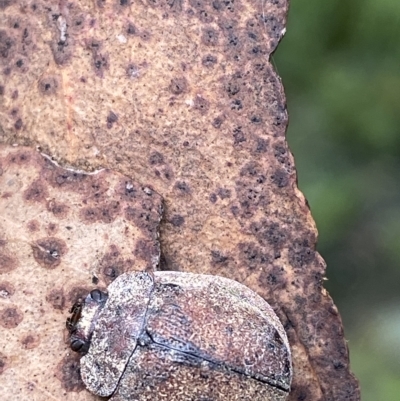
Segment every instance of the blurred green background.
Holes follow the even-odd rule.
[[[360,381],[363,401],[400,401],[400,120],[400,0],[292,0],[286,35],[273,58],[286,90],[290,118],[288,141],[296,160],[300,188],[308,199],[319,230],[318,249],[328,264],[326,286],[341,312],[349,345],[352,369]]]

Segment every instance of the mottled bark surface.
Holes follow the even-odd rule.
[[[38,146],[61,164],[91,170],[101,167],[112,168],[130,177],[141,186],[149,185],[164,198],[165,211],[160,233],[162,256],[160,268],[222,275],[242,282],[264,297],[273,307],[285,326],[293,352],[294,378],[290,400],[359,400],[358,385],[349,371],[348,352],[338,311],[322,286],[326,266],[316,251],[316,229],[304,197],[297,189],[294,163],[285,140],[287,121],[286,103],[281,82],[269,62],[269,57],[284,33],[288,3],[283,0],[208,0],[103,1],[79,2],[0,1],[0,141]],[[77,275],[60,271],[57,279],[66,283]],[[48,380],[42,387],[54,382],[54,372],[43,364]],[[132,224],[140,226],[136,213],[132,212]],[[88,247],[88,257],[99,259],[98,255]],[[5,380],[11,368],[3,371],[0,381]],[[13,358],[0,350],[8,364]],[[144,259],[152,251],[143,247]],[[67,397],[76,397],[74,387]]]

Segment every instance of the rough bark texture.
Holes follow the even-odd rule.
[[[238,0],[58,1],[11,1],[0,1],[0,141],[39,147],[61,164],[91,170],[101,166],[117,170],[144,186],[150,184],[165,200],[165,213],[160,235],[162,254],[160,268],[222,275],[242,282],[264,297],[273,307],[285,326],[294,357],[294,378],[290,400],[359,400],[358,384],[349,371],[348,352],[338,311],[322,286],[326,266],[316,250],[316,229],[304,197],[297,189],[294,163],[285,140],[287,117],[285,99],[281,82],[268,60],[284,33],[287,9],[286,0]],[[57,381],[47,362],[38,361],[43,373],[38,383],[43,390]],[[14,357],[1,350],[5,365],[0,385],[18,370],[11,367]],[[79,279],[79,271],[60,271],[56,274],[60,284]],[[72,385],[59,398],[84,399],[89,396]],[[49,351],[54,367],[62,354],[51,339]],[[87,257],[98,261],[101,256],[88,246]],[[29,386],[29,375],[18,374],[22,386]],[[6,280],[16,288],[20,285],[16,268],[17,277]],[[140,220],[133,212],[132,223],[140,227]],[[152,253],[143,246],[144,259]]]

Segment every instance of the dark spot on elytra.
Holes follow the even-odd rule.
[[[79,360],[80,356],[76,353],[69,353],[69,355],[65,356],[60,362],[57,367],[56,374],[57,379],[61,382],[62,387],[68,392],[79,392],[85,389],[85,386],[81,378],[80,371],[80,364]]]
[[[175,95],[178,95],[186,92],[187,90],[187,86],[188,86],[186,78],[182,77],[177,77],[179,78],[173,78],[169,86],[169,91]]]
[[[169,219],[169,220],[172,225],[176,227],[179,227],[183,225],[185,221],[184,217],[178,214],[174,215]]]
[[[271,179],[274,184],[279,188],[281,188],[285,187],[289,184],[289,180],[288,173],[285,171],[281,169],[277,169],[271,176]]]
[[[31,184],[24,192],[24,198],[26,201],[33,202],[41,202],[45,200],[47,198],[48,194],[46,186],[40,179],[31,183]]]
[[[40,338],[37,334],[31,333],[32,334],[28,334],[22,338],[21,339],[20,341],[23,348],[28,349],[32,349],[36,348],[39,344],[40,342]]]
[[[79,215],[80,219],[85,223],[87,224],[91,224],[96,222],[100,220],[100,211],[98,207],[85,207],[80,210]]]
[[[108,224],[114,221],[118,214],[121,208],[120,205],[121,204],[117,201],[111,201],[111,202],[103,204],[98,207],[99,215],[100,220],[104,223]]]
[[[65,305],[65,297],[64,292],[62,288],[53,288],[46,296],[46,300],[54,309],[59,310],[63,310]]]
[[[25,151],[20,151],[10,155],[9,160],[10,163],[15,164],[19,166],[21,166],[31,161],[31,156],[29,152]]]
[[[201,39],[202,43],[208,46],[215,46],[218,44],[219,34],[214,28],[209,27],[202,30],[202,35]]]
[[[5,92],[5,88],[4,85],[0,85],[0,96],[3,96]]]
[[[63,240],[52,237],[49,237],[38,240],[34,243],[31,246],[33,253],[34,258],[39,265],[45,268],[49,269],[53,269],[58,266],[61,262],[62,256],[66,254],[67,248],[66,244]]]
[[[240,85],[238,81],[236,80],[232,80],[226,85],[225,89],[229,97],[232,97],[240,92]]]
[[[53,200],[48,201],[46,206],[48,211],[52,213],[56,217],[60,219],[61,219],[65,218],[68,214],[69,207],[65,204],[61,203],[58,202],[53,199]]]
[[[44,95],[51,95],[56,93],[58,89],[59,85],[58,78],[55,76],[45,76],[39,81],[38,86],[40,92]]]
[[[191,194],[191,190],[189,185],[186,182],[182,181],[177,181],[174,186],[174,187],[180,194],[184,194],[187,195]]]
[[[263,265],[269,264],[272,258],[260,248],[256,243],[252,242],[238,244],[239,254],[239,259],[246,268],[252,270],[259,267]]]
[[[17,130],[20,130],[22,128],[23,124],[22,119],[20,118],[18,118],[14,124],[14,128]]]
[[[229,258],[222,253],[221,251],[217,250],[212,250],[211,253],[211,260],[214,265],[225,265]]]
[[[96,285],[99,283],[99,279],[95,276],[93,276],[92,278],[92,282],[95,286]]]
[[[40,230],[40,224],[38,220],[34,219],[35,220],[30,220],[26,225],[29,232],[32,233],[36,232]]]
[[[11,329],[16,327],[22,322],[23,318],[23,314],[18,308],[14,307],[6,307],[0,311],[0,325],[5,328],[7,329]]]
[[[110,111],[107,117],[107,128],[112,128],[113,124],[118,121],[118,116],[112,111]]]
[[[63,187],[64,190],[68,189],[75,191],[82,191],[84,188],[84,183],[89,179],[88,175],[74,171],[67,170],[54,166],[54,163],[48,162],[45,167],[42,171],[42,175],[46,177],[46,179],[52,186],[57,187]]]
[[[58,225],[54,223],[49,223],[47,227],[46,226],[46,231],[48,235],[54,235],[58,230]]]
[[[297,401],[310,401],[314,398],[313,397],[308,388],[304,386],[298,386],[294,383],[291,388],[290,393],[290,398]]]
[[[164,158],[162,154],[156,151],[155,151],[150,154],[149,161],[150,165],[163,165],[164,163]]]
[[[14,90],[11,96],[12,100],[16,100],[17,99],[19,94],[18,90]]]
[[[6,370],[7,366],[7,359],[8,359],[4,354],[0,352],[0,375]]]
[[[2,281],[4,282],[0,282],[0,297],[3,298],[8,298],[12,296],[15,292],[15,287],[10,283],[6,281]],[[1,273],[1,269],[0,267],[0,271]]]
[[[217,57],[213,55],[209,54],[203,56],[202,61],[202,65],[205,67],[213,67],[217,62]]]
[[[13,270],[18,267],[18,259],[13,256],[10,255],[3,252],[0,252],[0,274],[7,273]]]
[[[159,246],[158,246],[157,242],[150,240],[143,239],[139,239],[137,242],[134,252],[134,255],[140,259],[153,263],[152,262],[153,259],[159,256],[160,252]]]

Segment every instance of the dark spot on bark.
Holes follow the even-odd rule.
[[[135,201],[138,196],[138,190],[137,186],[134,182],[123,179],[119,185],[118,192],[122,198],[123,199],[129,201],[133,201],[134,199]]]
[[[220,116],[216,117],[213,121],[212,124],[214,128],[219,129],[224,121],[226,119],[222,116]]]
[[[287,282],[285,270],[282,266],[277,266],[270,264],[265,267],[262,271],[259,277],[259,281],[263,288],[269,288],[274,291],[281,290],[286,288]],[[281,341],[280,336],[279,339]]]
[[[231,102],[231,108],[232,110],[236,110],[238,111],[242,109],[243,109],[243,105],[241,100],[240,99],[236,99]]]
[[[32,182],[30,186],[24,191],[24,198],[26,201],[33,202],[41,202],[45,200],[48,195],[47,189],[43,182],[39,180],[35,180],[37,181]]]
[[[140,259],[147,261],[151,264],[153,259],[157,257],[158,257],[160,253],[160,250],[158,244],[154,241],[143,239],[139,239],[135,248],[134,255]]]
[[[230,198],[231,196],[231,190],[229,189],[223,188],[219,188],[217,192],[218,196],[222,199]]]
[[[268,147],[268,141],[262,138],[258,137],[256,139],[255,149],[255,153],[264,153],[267,151]]]
[[[169,221],[173,226],[178,227],[182,226],[184,224],[185,220],[183,216],[176,214],[171,217]]]
[[[281,169],[277,169],[271,176],[271,179],[274,184],[280,188],[286,187],[289,184],[289,180],[287,172]]]
[[[30,220],[27,224],[27,228],[29,232],[34,233],[32,232],[36,232],[40,230],[40,222],[39,224],[38,220]]]
[[[65,297],[64,292],[62,288],[55,288],[50,291],[46,296],[46,301],[51,304],[52,307],[57,310],[63,310],[65,305]]]
[[[58,89],[59,85],[58,78],[54,76],[46,76],[39,81],[38,85],[40,93],[44,95],[51,95],[56,93]]]
[[[79,360],[80,356],[76,353],[70,353],[69,355],[65,356],[57,366],[56,376],[60,381],[63,388],[68,392],[79,392],[85,389],[85,386],[81,378],[80,371],[80,365]]]
[[[96,222],[100,220],[100,212],[98,208],[96,207],[86,207],[82,208],[79,214],[80,218],[83,222],[87,224],[91,224]]]
[[[177,181],[174,186],[174,187],[178,192],[182,194],[189,195],[191,192],[191,190],[189,186],[186,182],[182,181]]]
[[[217,62],[217,57],[213,55],[210,54],[206,54],[202,59],[202,65],[205,67],[213,67]]]
[[[64,40],[62,40],[57,39],[52,41],[50,45],[54,60],[57,65],[62,66],[66,65],[68,63],[72,56],[72,49],[71,45],[68,40],[62,41]],[[56,34],[58,37],[60,33],[58,29],[57,28]]]
[[[133,23],[129,22],[126,29],[127,34],[131,36],[139,34],[138,33],[138,31],[136,27]]]
[[[132,221],[137,226],[141,229],[144,234],[150,234],[155,233],[158,225],[158,215],[157,211],[149,209],[143,208],[134,208],[129,206],[125,209],[124,213],[125,217],[128,221]]]
[[[258,268],[263,265],[269,264],[271,261],[271,257],[266,253],[255,243],[251,242],[247,243],[238,243],[239,255],[239,259],[242,263],[247,268],[251,270]]]
[[[288,231],[279,227],[279,224],[275,223],[271,223],[264,219],[263,220],[251,223],[250,228],[252,234],[256,237],[260,244],[264,245],[271,246],[275,249],[281,249],[283,245],[287,243],[289,239]]]
[[[291,389],[290,394],[291,399],[298,401],[311,401],[313,398],[308,388],[301,386],[292,385]]]
[[[11,329],[16,327],[22,322],[23,318],[23,314],[18,308],[14,307],[6,307],[0,311],[0,325],[5,328],[7,329]]]
[[[12,100],[16,100],[17,99],[19,94],[18,90],[14,90],[11,96]]]
[[[231,80],[226,86],[225,89],[229,97],[231,97],[235,95],[240,92],[240,87],[239,83],[235,80]]]
[[[117,201],[112,201],[99,206],[98,211],[99,217],[102,222],[108,224],[114,221],[116,218],[121,208],[120,207],[120,203]]]
[[[11,5],[15,3],[15,0],[0,0],[0,9],[5,9]]]
[[[76,302],[81,299],[84,299],[89,293],[92,289],[93,288],[83,287],[78,286],[70,289],[67,294],[66,298],[69,306],[70,307]]]
[[[142,31],[139,35],[139,36],[142,40],[146,42],[150,40],[151,36],[150,32],[148,31]]]
[[[16,62],[16,66],[19,68],[21,68],[23,65],[24,64],[22,59],[20,59]]]
[[[187,85],[188,87],[187,80],[183,77],[178,77],[180,78],[175,78],[171,80],[171,83],[169,87],[170,93],[171,91],[174,95],[178,95],[186,92],[187,90]]]
[[[211,260],[213,264],[223,265],[227,262],[229,258],[226,256],[220,251],[216,250],[212,250],[211,253]]]
[[[66,190],[67,189],[80,192],[85,189],[84,183],[88,180],[90,176],[79,172],[66,170],[55,166],[52,162],[48,162],[42,172],[42,177],[46,177],[46,179],[52,186],[57,187],[65,187],[62,189]]]
[[[14,51],[14,40],[9,36],[8,36],[6,31],[4,30],[0,30],[0,65],[6,65],[11,58],[12,58]]]
[[[7,359],[8,359],[4,354],[0,352],[0,375],[6,370],[7,366]]]
[[[215,193],[211,193],[213,194],[210,194],[209,199],[211,203],[216,203],[217,199],[217,195]]]
[[[54,214],[54,216],[60,219],[66,218],[68,214],[69,207],[65,204],[59,203],[53,199],[53,200],[48,201],[46,206],[48,211]]]
[[[201,114],[206,114],[210,106],[208,101],[204,98],[198,95],[197,95],[194,100],[194,106],[193,104],[194,109],[198,110]]]
[[[113,124],[118,121],[118,116],[112,111],[110,111],[107,117],[107,128],[112,128]]]
[[[238,145],[241,143],[246,141],[246,138],[242,130],[242,127],[236,127],[233,132],[234,141],[234,145]]]
[[[0,85],[0,96],[3,96],[5,92],[5,87],[2,85]]]
[[[40,341],[40,337],[36,334],[30,333],[32,334],[28,334],[21,339],[21,343],[24,349],[33,349],[37,347],[39,345]]]
[[[120,5],[124,7],[129,5],[130,4],[130,0],[116,0],[118,1]]]
[[[49,269],[53,269],[58,266],[61,262],[61,257],[67,253],[67,247],[64,241],[53,237],[49,237],[37,241],[31,245],[32,250],[34,258],[39,265],[45,268]]]
[[[109,69],[109,57],[108,53],[102,54],[98,52],[94,51],[93,54],[93,64],[96,75],[103,79],[104,75],[104,72]]]
[[[108,252],[104,255],[99,264],[101,273],[103,276],[104,281],[108,284],[110,283],[121,274],[128,270],[131,270],[133,263],[131,260],[124,260],[121,256],[119,249],[115,245],[111,245]]]
[[[298,268],[302,268],[309,264],[313,262],[315,258],[314,244],[310,244],[309,239],[297,239],[291,243],[289,250],[289,261],[293,267]]]
[[[6,281],[2,281],[4,282],[0,282],[0,297],[3,298],[8,298],[12,296],[15,292],[15,287],[10,283]],[[0,271],[1,273],[1,269],[0,267]]]
[[[22,128],[23,124],[21,117],[20,119],[19,117],[15,123],[14,122],[14,127],[16,130],[20,130]]]
[[[13,270],[18,267],[18,260],[13,256],[7,254],[3,252],[0,252],[0,274],[7,273]]]
[[[215,46],[218,44],[219,32],[214,29],[210,27],[209,27],[202,30],[202,35],[201,39],[202,43],[208,46]]]
[[[150,165],[163,165],[164,163],[164,158],[162,154],[156,151],[155,151],[150,154],[149,161]]]
[[[99,283],[99,279],[95,276],[93,276],[92,278],[92,282],[95,286],[96,285]]]

